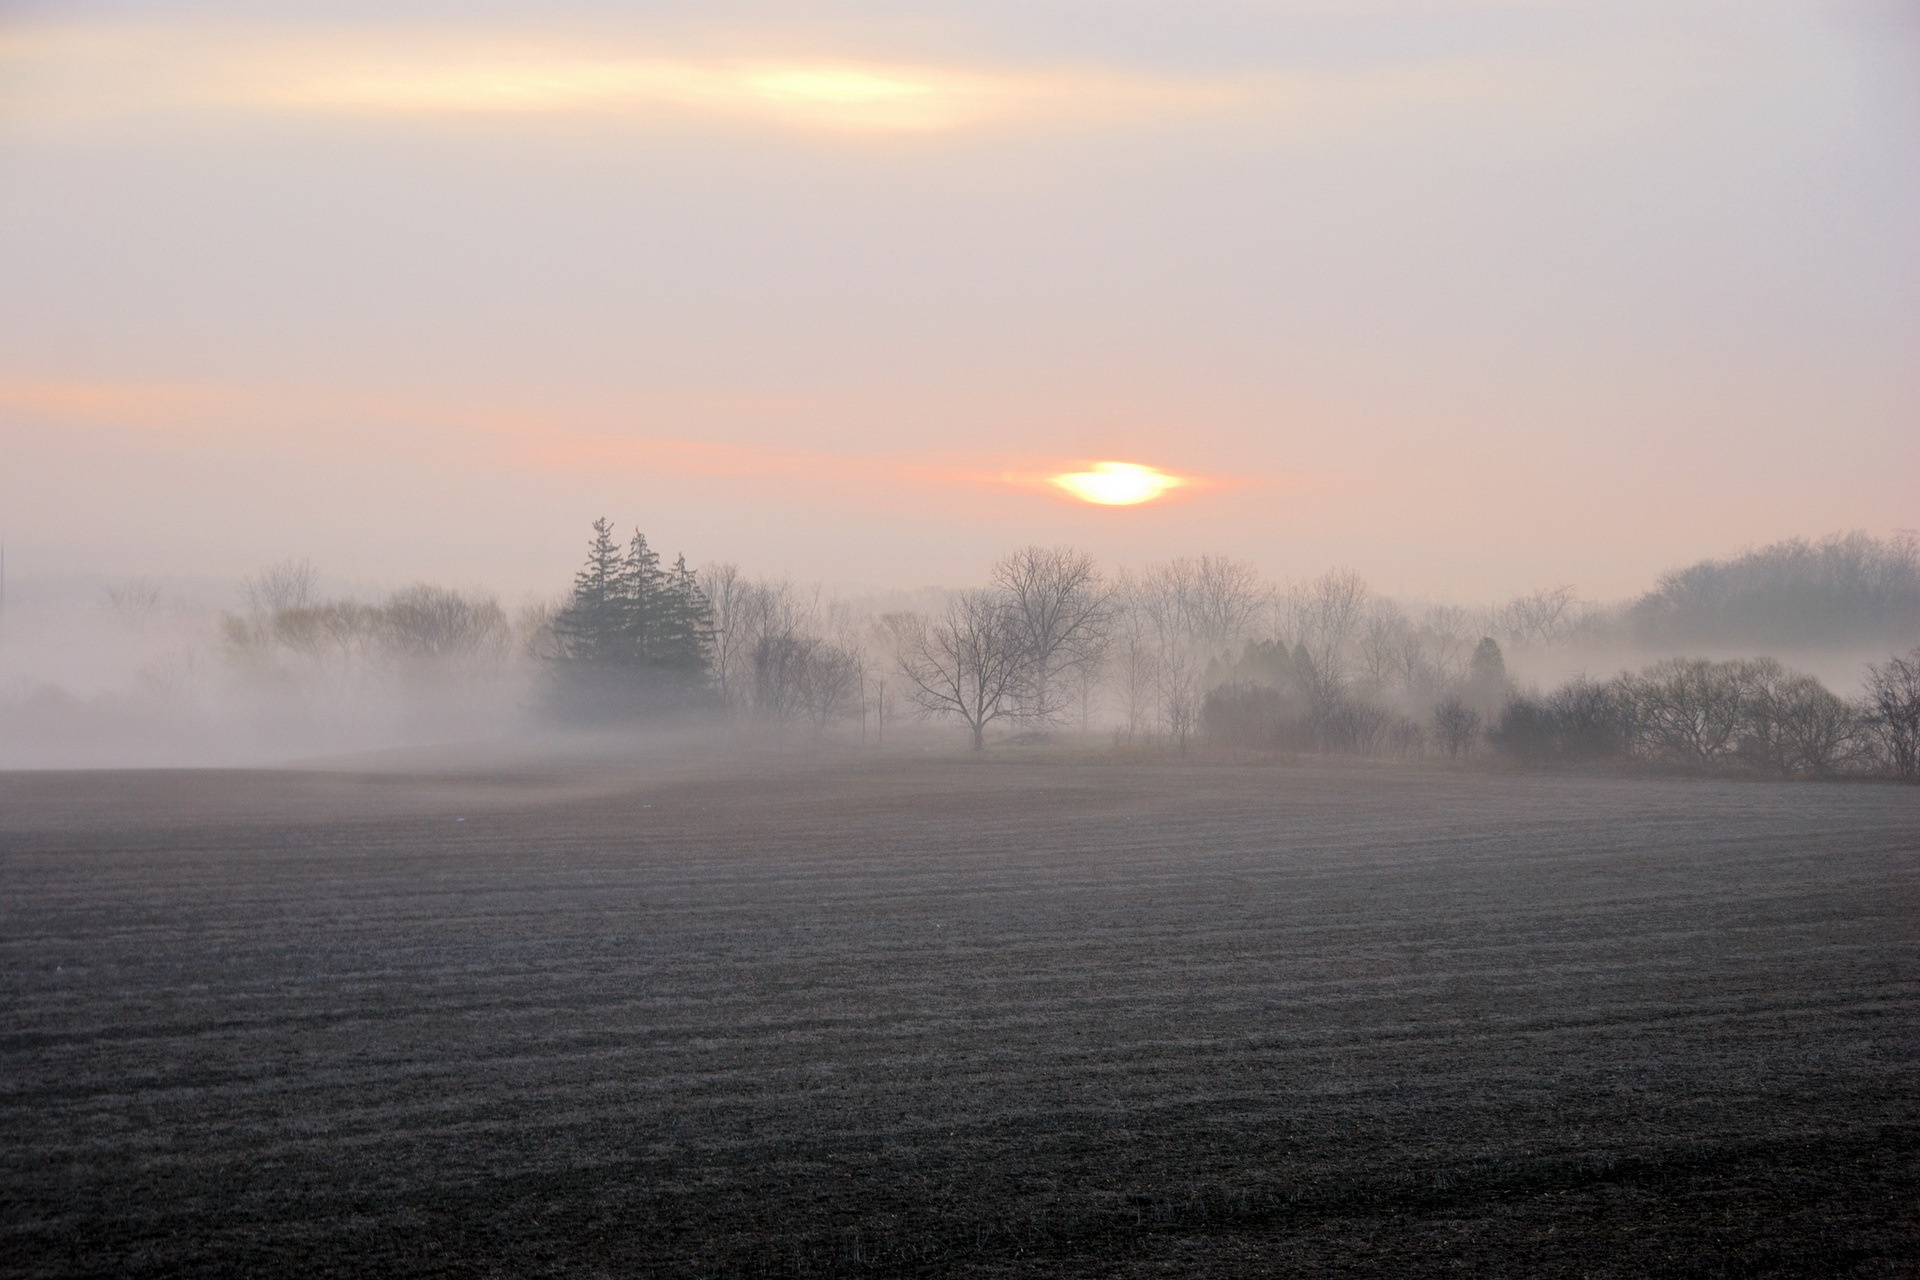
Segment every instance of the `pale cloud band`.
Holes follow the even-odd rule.
[[[1483,54],[1316,70],[1272,68],[1256,72],[1182,74],[1122,66],[1009,64],[846,54],[843,39],[758,41],[737,32],[691,38],[624,28],[598,32],[522,32],[447,22],[439,25],[145,27],[101,24],[22,25],[0,30],[0,128],[94,126],[122,129],[209,117],[258,122],[304,118],[388,125],[498,121],[509,118],[649,128],[716,122],[839,136],[938,136],[995,129],[1103,129],[1194,119],[1239,119],[1316,128],[1435,104],[1531,98],[1564,91],[1595,70]]]
[[[240,28],[194,31],[98,26],[16,28],[0,39],[0,104],[12,123],[123,120],[156,112],[326,116],[382,120],[537,117],[658,124],[707,118],[814,131],[861,134],[941,133],[1016,121],[1084,123],[1231,109],[1259,100],[1264,87],[1246,79],[1183,78],[1112,69],[961,66],[820,54],[681,55],[667,41],[624,33],[572,40],[459,27]]]

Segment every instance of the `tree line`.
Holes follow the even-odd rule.
[[[376,603],[319,596],[317,571],[306,561],[283,561],[260,572],[241,587],[246,609],[224,616],[221,629],[230,662],[240,669],[294,678],[304,672],[342,676],[406,669],[491,669],[507,659],[516,647],[516,628],[494,597],[422,583],[397,590]]]
[[[1612,760],[1684,768],[1762,768],[1787,775],[1912,770],[1896,689],[1909,658],[1892,658],[1869,673],[1874,705],[1846,700],[1771,660],[1673,659],[1602,683],[1578,679],[1543,695],[1522,690],[1508,677],[1504,648],[1562,644],[1593,617],[1565,586],[1534,591],[1485,611],[1446,606],[1412,609],[1373,593],[1356,574],[1339,570],[1287,587],[1264,583],[1248,564],[1220,556],[1185,557],[1111,576],[1075,548],[1023,547],[990,566],[985,586],[951,593],[931,609],[863,610],[781,580],[753,579],[731,564],[664,569],[638,532],[622,547],[602,521],[569,600],[552,619],[550,707],[579,719],[668,707],[709,709],[736,719],[804,728],[817,738],[848,726],[877,741],[900,716],[957,724],[977,750],[996,732],[1037,738],[1065,730],[1112,732],[1113,742],[1333,753],[1466,756],[1487,752],[1543,765]]]
[[[1900,643],[1920,633],[1920,543],[1911,532],[1880,540],[1857,532],[1814,541],[1794,538],[1723,559],[1706,560],[1661,576],[1655,588],[1630,604],[1620,620],[1621,628],[1643,644],[1662,646],[1752,644],[1781,647],[1841,643]]]
[[[1573,679],[1544,695],[1518,695],[1508,701],[1488,738],[1507,757],[1539,765],[1616,761],[1700,771],[1743,770],[1777,775],[1822,777],[1882,773],[1908,779],[1920,776],[1920,648],[1868,666],[1863,695],[1850,701],[1835,694],[1811,676],[1791,670],[1772,658],[1715,661],[1697,658],[1673,658],[1603,681]]]

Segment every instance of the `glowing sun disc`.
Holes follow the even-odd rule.
[[[1110,461],[1094,462],[1088,471],[1061,474],[1050,478],[1052,484],[1087,502],[1105,505],[1131,505],[1151,501],[1186,482],[1180,478],[1141,464]]]

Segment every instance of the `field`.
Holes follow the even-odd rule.
[[[988,756],[400,773],[180,772],[0,775],[0,936],[6,1015],[0,1047],[0,1271],[10,1276],[1693,1276],[1920,1276],[1920,792],[1896,787],[1510,776],[1416,767],[1139,762]]]

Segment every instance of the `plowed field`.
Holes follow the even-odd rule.
[[[1016,760],[989,755],[556,781],[550,777],[195,772],[0,775],[0,943],[6,1009],[0,1061],[0,1268],[11,1276],[1759,1276],[1920,1275],[1920,792],[1896,787],[1500,776],[1439,770]]]

